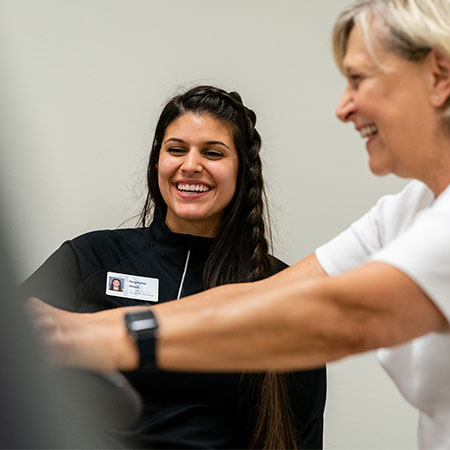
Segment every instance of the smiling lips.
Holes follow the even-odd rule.
[[[366,138],[371,136],[377,133],[377,128],[374,124],[370,124],[370,125],[363,126],[359,131],[362,138]]]
[[[203,193],[208,191],[211,189],[209,186],[202,184],[192,184],[182,183],[178,183],[177,182],[176,187],[179,192],[186,193]]]

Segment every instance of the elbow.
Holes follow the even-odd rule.
[[[389,319],[379,311],[359,301],[349,301],[348,296],[342,295],[339,290],[329,288],[330,283],[321,286],[323,289],[320,296],[316,300],[315,304],[322,313],[319,329],[320,337],[324,345],[324,349],[329,348],[329,361],[336,360],[344,357],[369,351],[392,344],[395,327],[388,327]]]
[[[327,359],[332,361],[356,354],[362,353],[374,349],[370,336],[368,334],[367,329],[361,322],[347,318],[340,322],[339,326],[328,327],[323,336],[324,346],[324,351],[329,352]]]
[[[365,322],[360,320],[350,319],[346,327],[346,331],[343,338],[343,344],[348,355],[360,353],[374,349],[373,342],[368,331],[368,327],[366,326]]]
[[[361,353],[372,350],[380,346],[380,339],[373,331],[373,318],[365,312],[351,308],[343,307],[337,302],[327,302],[327,307],[320,310],[327,311],[318,321],[311,322],[314,336],[313,339],[321,348],[322,357],[325,362],[331,362],[352,355]]]
[[[400,344],[404,341],[401,334],[401,327],[390,317],[382,316],[371,311],[365,311],[351,312],[347,311],[342,319],[338,328],[330,331],[328,337],[330,348],[334,348],[336,356],[332,359],[339,359],[343,357],[361,353]]]

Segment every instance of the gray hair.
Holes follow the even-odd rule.
[[[340,14],[336,21],[332,36],[334,56],[337,65],[342,72],[342,65],[347,49],[348,41],[351,31],[356,24],[361,28],[367,49],[373,60],[378,63],[373,47],[371,36],[371,26],[374,20],[383,26],[384,30],[381,37],[383,47],[403,58],[412,61],[421,61],[433,47],[443,52],[450,57],[450,0],[358,0]],[[443,119],[450,127],[450,101],[448,101]]]

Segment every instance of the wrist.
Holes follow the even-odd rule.
[[[107,353],[113,357],[112,366],[116,369],[123,371],[130,371],[138,369],[139,365],[139,354],[137,346],[134,340],[129,334],[125,325],[124,316],[124,311],[119,308],[113,310],[103,311],[96,314],[100,314],[106,313],[103,317],[99,317],[96,323],[97,327],[103,327],[107,332],[105,333],[108,343],[108,349]]]
[[[124,325],[122,325],[123,331],[122,336],[119,343],[116,347],[115,356],[116,354],[116,367],[120,370],[125,371],[129,371],[138,370],[140,362],[139,351],[136,343],[134,339],[128,334],[126,329]]]
[[[126,313],[123,318],[127,337],[126,341],[129,352],[126,357],[127,367],[131,367],[129,370],[140,368],[144,368],[152,370],[156,369],[156,345],[159,332],[159,326],[155,316],[151,309],[147,309],[142,311]]]

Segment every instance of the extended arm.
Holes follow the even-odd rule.
[[[159,368],[174,370],[278,370],[314,367],[349,355],[380,347],[395,345],[431,331],[437,331],[449,325],[445,318],[417,285],[401,271],[389,265],[374,262],[337,277],[326,278],[315,257],[311,256],[305,260],[273,277],[258,282],[223,286],[174,302],[159,305],[153,309],[160,323],[160,334],[157,351]],[[50,337],[62,363],[101,370],[119,369],[130,370],[137,368],[139,360],[135,344],[125,333],[123,318],[124,310],[120,309],[89,315],[75,326],[68,321],[61,321],[57,332]]]
[[[337,277],[280,283],[277,276],[249,285],[225,286],[215,289],[216,301],[205,308],[187,308],[188,301],[167,315],[162,308],[155,310],[161,326],[158,353],[159,366],[164,369],[223,370],[255,370],[274,369],[278,370],[313,367],[348,355],[386,346],[396,345],[431,331],[437,331],[448,325],[444,317],[418,286],[402,272],[391,266],[381,263],[371,263]]]

